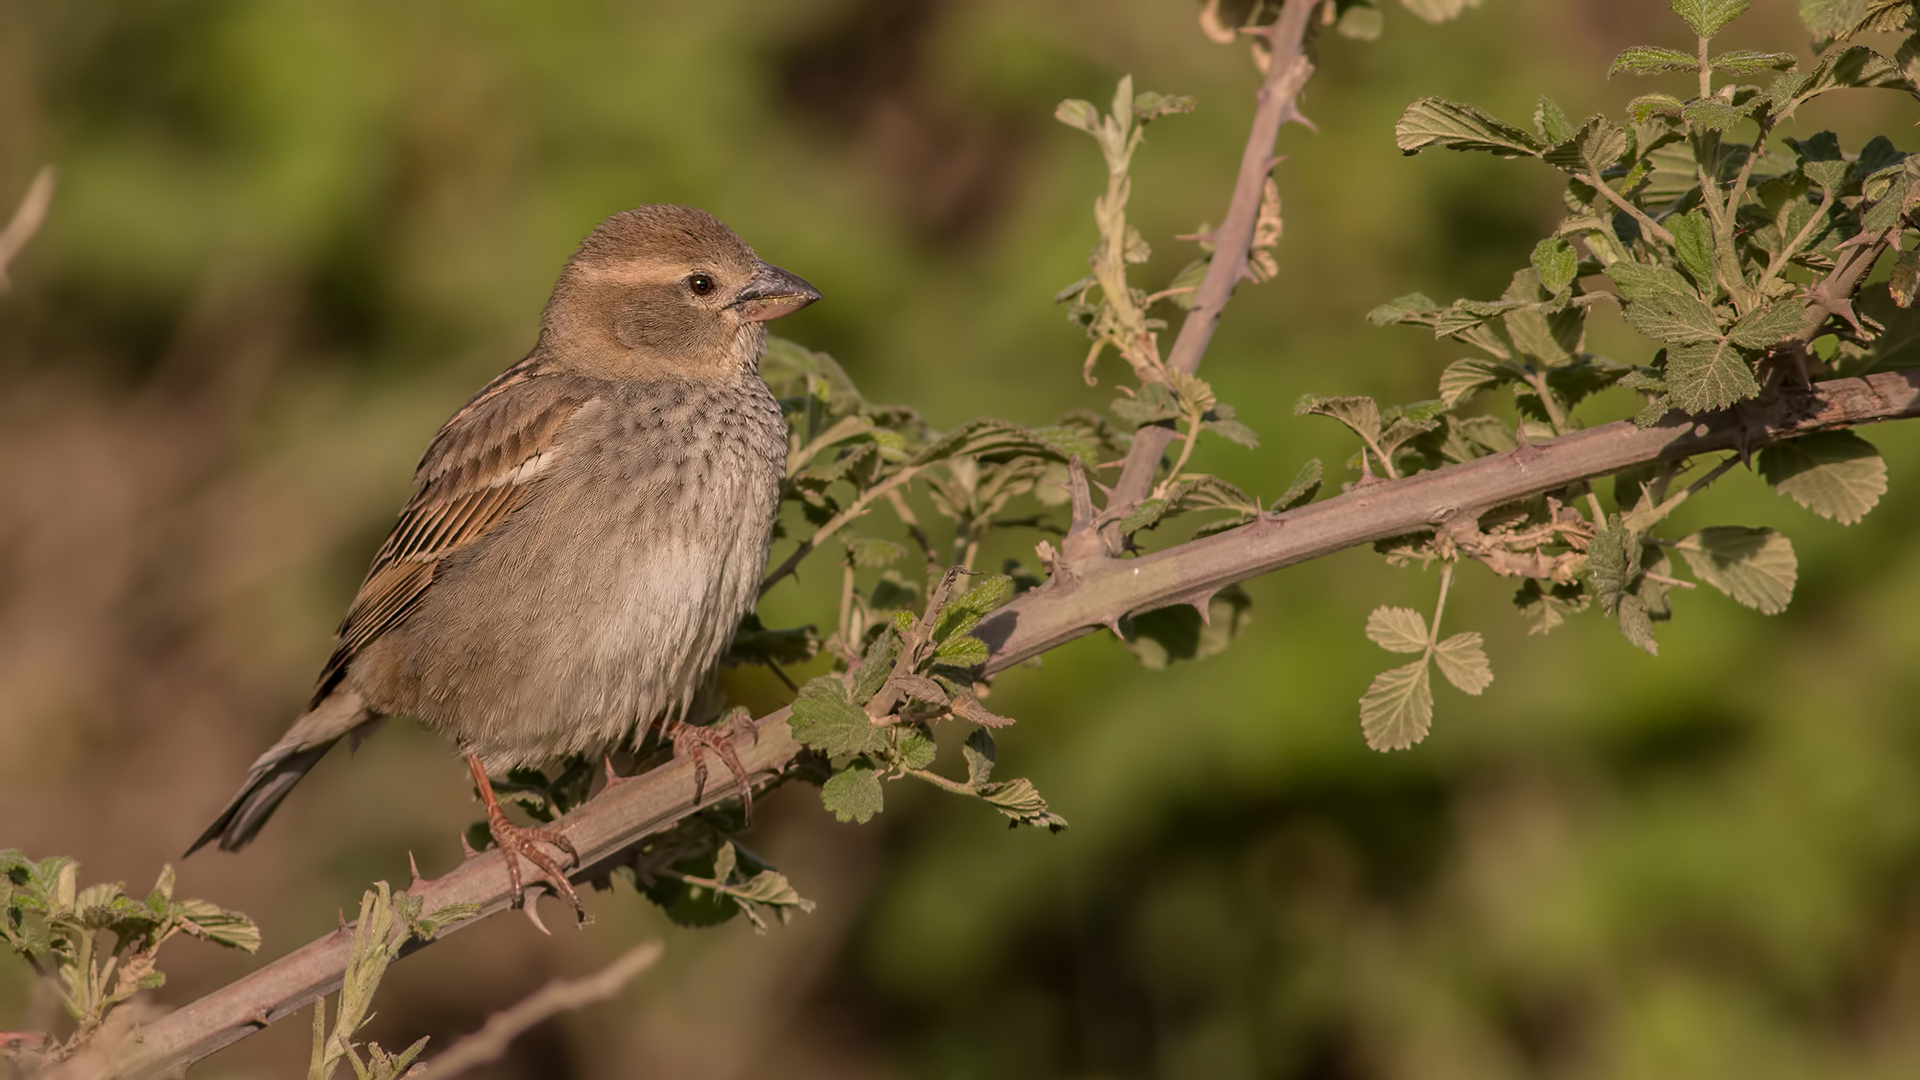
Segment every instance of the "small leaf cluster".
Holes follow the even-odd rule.
[[[78,886],[78,863],[57,855],[35,861],[12,849],[0,851],[0,938],[51,982],[76,1028],[69,1039],[49,1052],[57,1061],[93,1039],[110,1012],[139,992],[163,986],[166,975],[157,967],[157,951],[169,940],[181,934],[249,952],[257,950],[261,940],[257,927],[244,915],[202,900],[174,898],[175,877],[170,865],[163,868],[156,883],[143,899],[128,895],[123,882]]]
[[[795,912],[812,912],[815,904],[799,894],[787,878],[758,856],[716,833],[718,846],[689,854],[678,837],[653,845],[633,865],[637,886],[679,926],[714,926],[737,916],[745,917],[758,933],[766,933],[768,914],[785,924]]]
[[[1622,122],[1596,115],[1574,124],[1550,98],[1541,97],[1527,129],[1468,105],[1429,97],[1412,103],[1395,128],[1396,143],[1408,155],[1433,147],[1542,161],[1566,173],[1566,218],[1535,249],[1500,298],[1439,304],[1417,293],[1384,304],[1368,315],[1374,325],[1414,324],[1476,350],[1441,373],[1436,400],[1387,409],[1360,397],[1303,398],[1297,411],[1337,419],[1359,439],[1360,485],[1519,449],[1581,429],[1576,410],[1604,389],[1624,386],[1645,398],[1634,421],[1644,427],[1730,408],[1818,375],[1851,374],[1920,362],[1920,320],[1907,310],[1919,285],[1920,161],[1881,136],[1848,153],[1831,133],[1775,139],[1802,103],[1840,88],[1882,88],[1920,96],[1920,33],[1911,4],[1869,4],[1866,15],[1832,32],[1813,68],[1802,74],[1790,52],[1714,51],[1710,41],[1747,8],[1747,0],[1670,0],[1696,39],[1692,51],[1639,45],[1616,58],[1612,74],[1690,73],[1698,85],[1691,98],[1656,92],[1633,100]],[[1532,632],[1543,633],[1595,603],[1636,647],[1656,653],[1655,627],[1673,616],[1672,591],[1706,585],[1765,615],[1785,610],[1798,577],[1792,543],[1775,530],[1723,524],[1668,538],[1657,529],[1681,505],[1748,457],[1743,451],[1694,479],[1691,462],[1663,462],[1618,477],[1611,512],[1584,481],[1515,506],[1473,509],[1440,527],[1376,545],[1393,563],[1443,564],[1442,603],[1454,564],[1468,558],[1521,583],[1514,602]],[[1363,730],[1375,748],[1401,748],[1424,736],[1431,716],[1430,665],[1471,694],[1491,678],[1478,638],[1440,638],[1409,609],[1382,608],[1369,623],[1369,637],[1389,650],[1419,652],[1423,659],[1382,674],[1361,700]],[[1757,469],[1777,493],[1844,525],[1859,521],[1886,490],[1886,466],[1870,443],[1849,431],[1811,433],[1758,448]],[[1651,341],[1651,356],[1629,364],[1586,350],[1586,320],[1596,304],[1618,304],[1626,323]],[[1847,38],[1869,29],[1905,31],[1910,39],[1891,60]],[[1470,411],[1483,394],[1510,391],[1518,423]],[[1716,75],[1747,76],[1770,73],[1768,85],[1714,84]],[[1881,253],[1892,253],[1891,280],[1875,282],[1868,273]],[[1473,663],[1449,667],[1448,643]]]
[[[993,742],[987,729],[1007,726],[1013,721],[988,711],[978,698],[984,688],[973,675],[988,658],[988,646],[973,633],[983,618],[1013,596],[1014,584],[1010,576],[994,575],[961,593],[956,586],[965,573],[956,567],[940,579],[921,617],[902,610],[875,627],[863,655],[845,673],[819,676],[802,686],[789,721],[796,739],[829,761],[832,771],[822,788],[823,804],[842,821],[865,822],[884,809],[883,781],[913,776],[950,792],[978,797],[996,808],[1014,825],[1028,824],[1059,831],[1067,822],[1051,812],[1028,780],[992,781]],[[931,771],[939,752],[932,725],[947,719],[974,724],[966,752],[968,779],[961,783]]]
[[[371,1017],[372,999],[388,967],[410,939],[430,940],[441,931],[480,914],[477,905],[466,903],[450,905],[427,915],[422,913],[422,900],[406,893],[394,893],[384,880],[364,892],[341,989],[336,997],[333,1025],[328,1026],[324,999],[315,1003],[309,1080],[330,1080],[343,1059],[349,1064],[358,1080],[399,1080],[424,1050],[429,1039],[422,1037],[398,1054],[389,1053],[375,1043],[356,1043],[351,1038]]]

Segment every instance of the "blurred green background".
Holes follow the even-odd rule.
[[[1049,298],[1083,273],[1102,170],[1092,142],[1049,119],[1060,97],[1108,98],[1115,78],[1199,97],[1199,112],[1157,123],[1137,164],[1133,212],[1156,253],[1145,280],[1163,282],[1192,251],[1171,238],[1223,213],[1256,85],[1245,51],[1203,39],[1192,0],[826,0],[801,4],[318,0],[0,0],[0,202],[9,205],[45,161],[62,170],[52,213],[0,306],[0,845],[80,858],[84,877],[145,883],[186,845],[303,701],[345,604],[406,491],[415,455],[445,416],[527,348],[557,267],[605,214],[650,200],[704,206],[828,297],[779,331],[839,358],[872,398],[912,404],[942,427],[988,412],[1036,424],[1113,396],[1079,382],[1085,339]],[[1103,633],[1001,678],[993,707],[1023,721],[1001,739],[1003,771],[1031,777],[1074,828],[1059,836],[1006,831],[990,808],[893,784],[886,813],[867,827],[835,824],[803,786],[765,800],[752,843],[821,907],[760,939],[743,924],[682,932],[626,891],[590,898],[595,923],[545,939],[519,918],[497,918],[394,968],[369,1033],[389,1046],[461,1034],[555,975],[595,969],[633,939],[664,934],[668,959],[622,999],[543,1025],[488,1074],[500,1077],[1772,1078],[1920,1076],[1920,619],[1916,430],[1870,432],[1889,456],[1893,493],[1852,530],[1812,517],[1739,471],[1677,523],[1776,525],[1800,552],[1799,594],[1788,614],[1767,619],[1706,591],[1684,594],[1654,660],[1593,615],[1531,639],[1509,607],[1512,583],[1464,573],[1447,624],[1486,632],[1497,680],[1480,699],[1440,689],[1434,735],[1408,753],[1365,751],[1354,700],[1392,659],[1360,634],[1376,604],[1431,605],[1436,578],[1356,551],[1252,582],[1253,624],[1225,655],[1153,673]],[[1603,74],[1622,46],[1688,44],[1661,0],[1490,0],[1455,23],[1433,27],[1390,5],[1379,43],[1325,37],[1304,109],[1319,127],[1283,133],[1281,275],[1235,299],[1203,371],[1265,439],[1258,451],[1206,444],[1196,464],[1271,497],[1309,455],[1337,467],[1352,451],[1335,424],[1289,414],[1303,391],[1423,399],[1459,348],[1360,318],[1392,295],[1495,296],[1559,214],[1558,179],[1544,165],[1394,151],[1391,124],[1413,97],[1442,93],[1523,121],[1542,90],[1578,117],[1654,88]],[[329,930],[371,880],[449,868],[474,805],[463,768],[436,738],[396,723],[356,754],[326,761],[244,855],[204,854],[180,866],[181,888],[258,917],[270,958]],[[1850,150],[1879,131],[1914,149],[1911,100],[1849,92],[1803,109],[1798,134],[1834,127]],[[305,1065],[307,1027],[296,1019],[208,1061],[196,1077],[285,1076]],[[162,1002],[186,1002],[258,963],[185,942],[168,947]],[[1790,0],[1759,0],[1725,44],[1807,52]],[[831,622],[832,572],[822,566],[768,598],[767,623]],[[46,1026],[53,1007],[18,961],[0,957],[0,1028]],[[1594,348],[1641,360],[1647,347],[1602,313]],[[743,672],[735,698],[773,705],[778,685]],[[1632,411],[1619,395],[1586,406],[1590,423]],[[1010,533],[989,565],[1039,538]]]

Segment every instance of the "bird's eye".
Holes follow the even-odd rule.
[[[710,275],[703,273],[697,273],[690,276],[687,280],[688,287],[698,296],[707,296],[715,290],[715,283]]]

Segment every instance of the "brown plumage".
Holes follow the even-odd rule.
[[[766,555],[784,461],[786,429],[777,404],[757,373],[768,321],[819,298],[805,281],[760,261],[727,227],[703,211],[650,205],[616,215],[590,234],[561,274],[531,353],[479,392],[432,440],[416,472],[414,491],[350,607],[307,713],[253,765],[244,785],[193,848],[217,839],[226,851],[246,845],[292,786],[340,738],[389,714],[412,716],[453,738],[467,756],[502,847],[525,855],[554,878],[558,871],[529,838],[567,845],[555,835],[510,827],[495,805],[486,773],[613,746],[656,718],[681,716],[752,601]]]

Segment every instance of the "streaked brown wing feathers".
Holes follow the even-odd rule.
[[[424,597],[441,559],[482,538],[527,499],[532,485],[558,451],[555,438],[561,427],[589,399],[560,387],[547,390],[536,377],[519,369],[486,388],[442,428],[419,464],[414,493],[377,555],[339,630],[337,647],[322,673],[314,700],[326,698],[360,650],[404,619]]]

